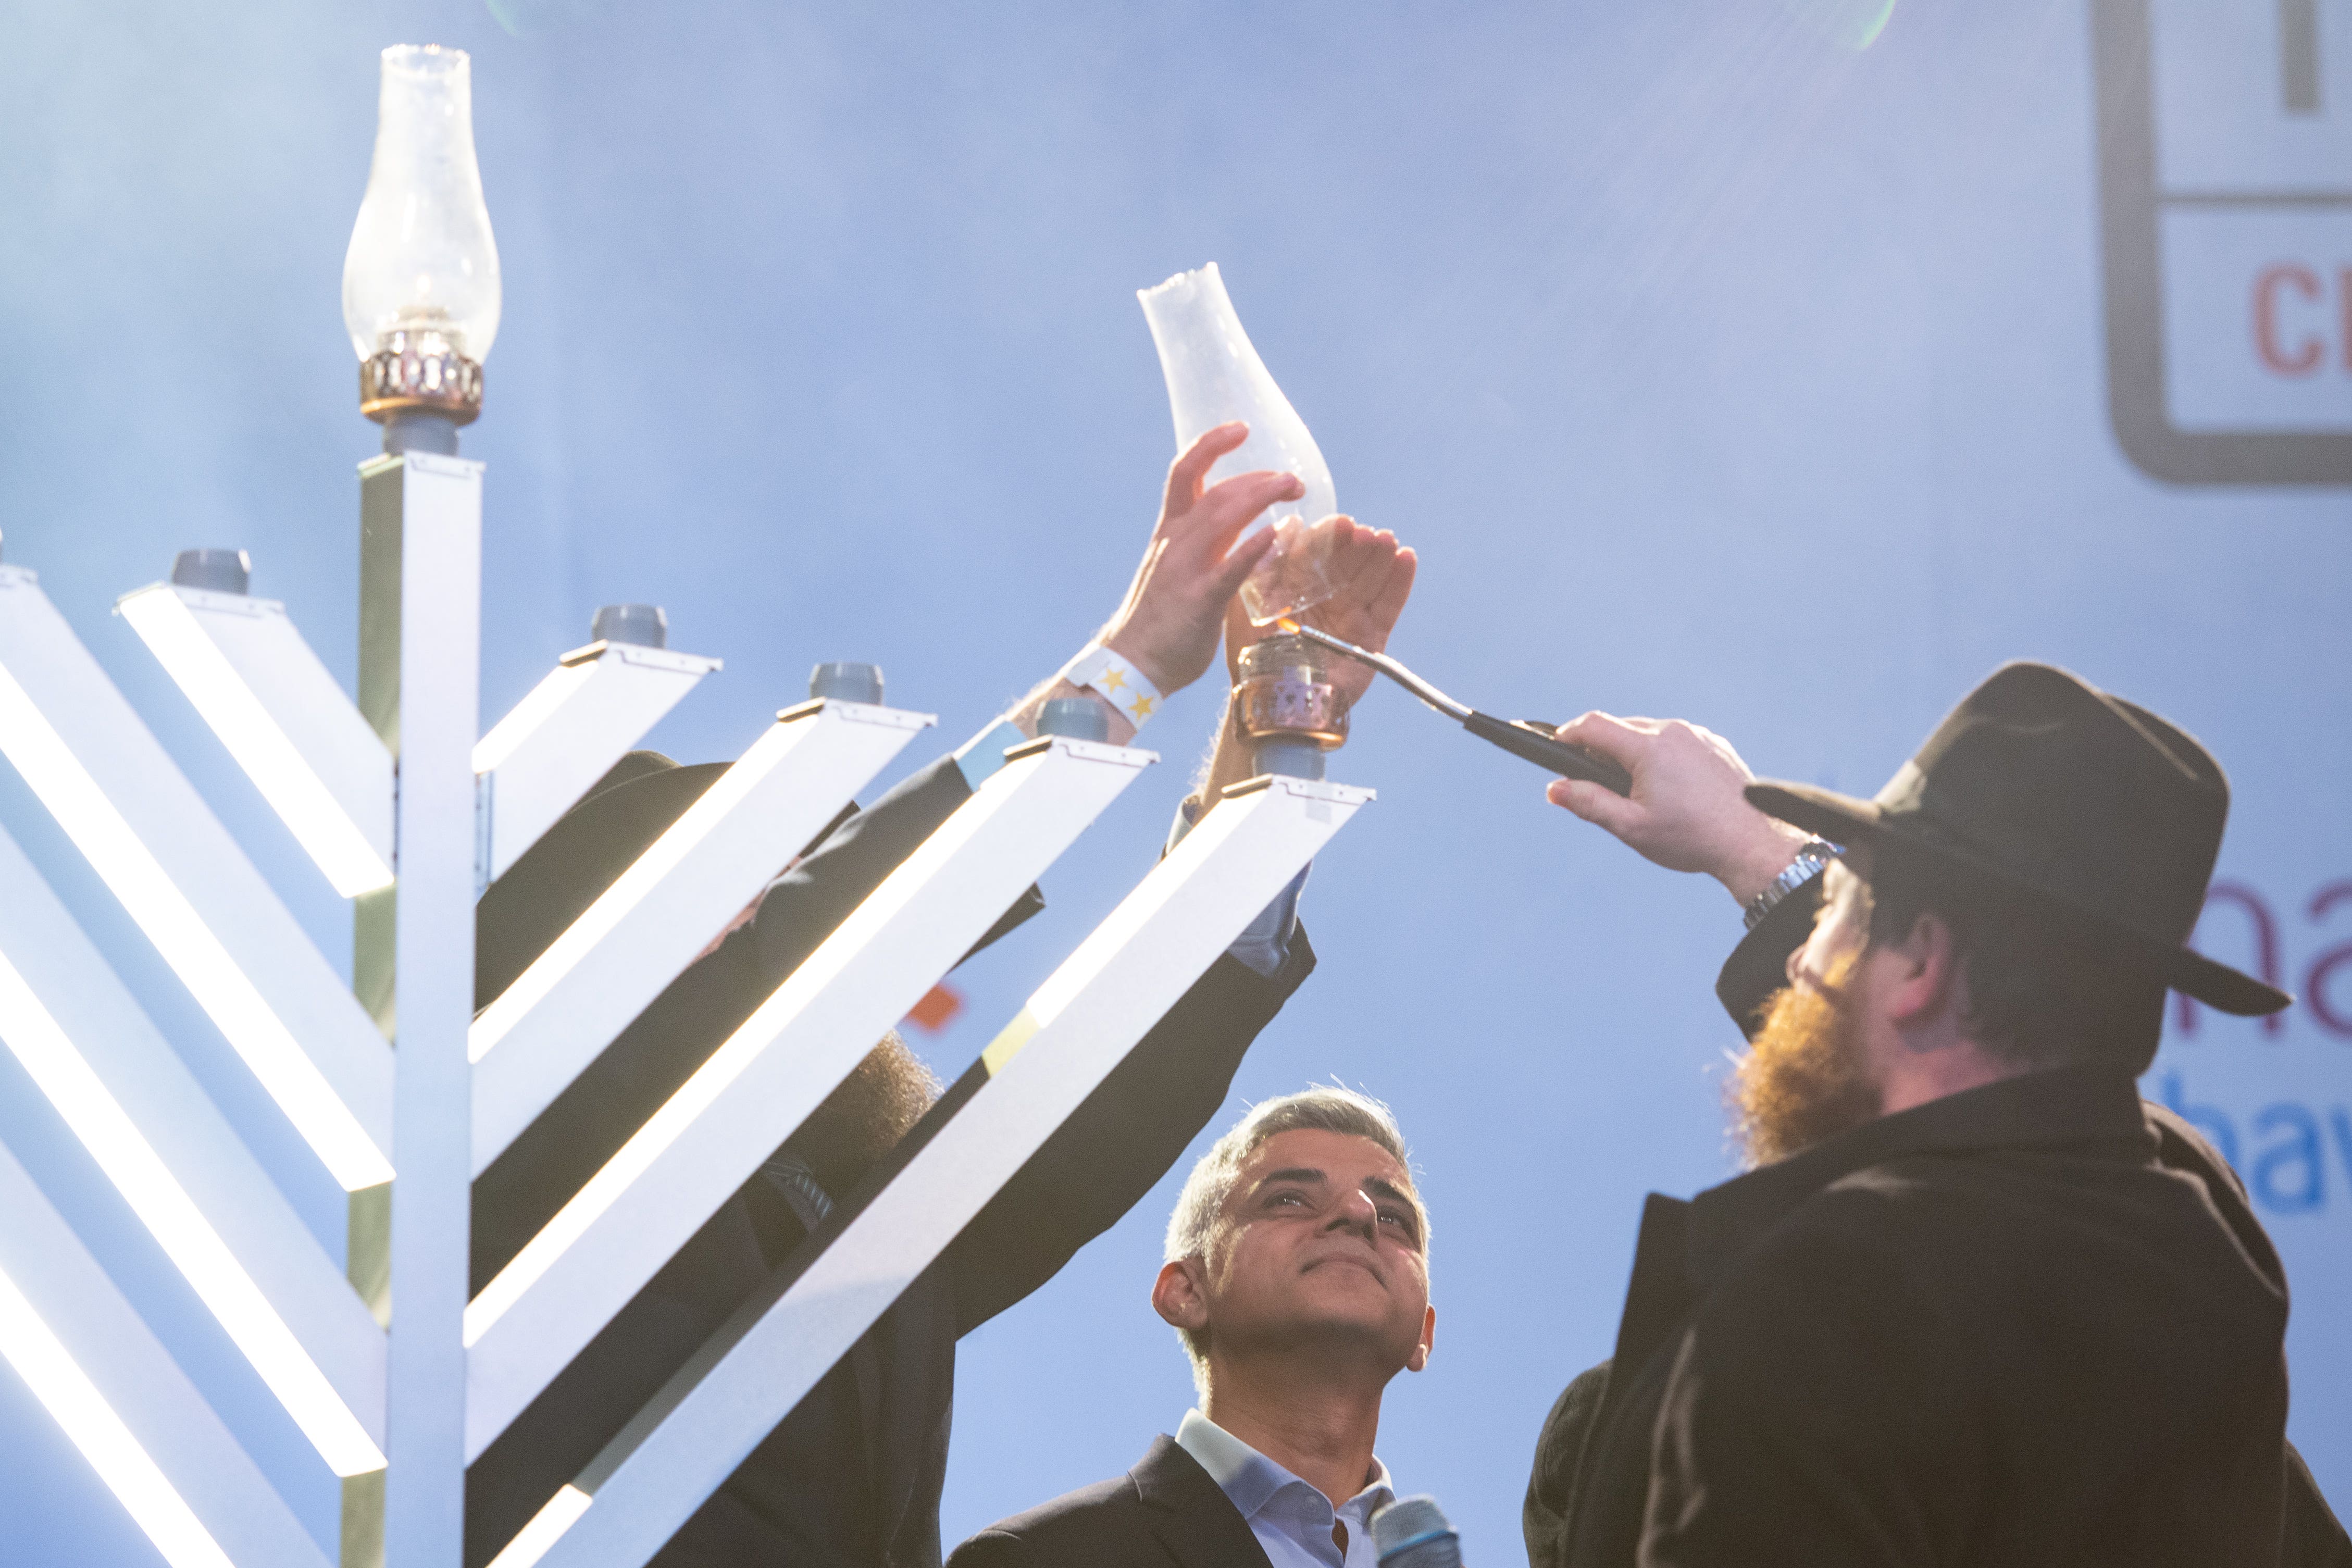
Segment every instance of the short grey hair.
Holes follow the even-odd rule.
[[[1192,1169],[1172,1214],[1166,1235],[1164,1261],[1205,1258],[1214,1227],[1242,1171],[1259,1148],[1276,1136],[1295,1131],[1321,1131],[1366,1139],[1387,1152],[1407,1173],[1406,1190],[1416,1212],[1422,1250],[1426,1257],[1431,1234],[1428,1215],[1411,1176],[1411,1159],[1396,1118],[1385,1103],[1356,1090],[1333,1083],[1262,1101],[1213,1145]],[[1207,1338],[1181,1328],[1176,1331],[1193,1366],[1196,1384],[1206,1397]]]

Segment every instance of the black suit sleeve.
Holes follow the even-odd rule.
[[[954,757],[947,756],[909,776],[864,810],[837,826],[814,851],[769,886],[751,926],[759,967],[770,988],[782,983],[846,917],[973,794]],[[1042,895],[1032,886],[973,947],[976,952],[1044,908]]]
[[[966,1540],[950,1553],[947,1560],[948,1568],[1028,1568],[1034,1559],[1019,1536],[1004,1531],[991,1530],[982,1531]]]
[[[2280,1557],[2284,1568],[2352,1568],[2352,1538],[2336,1520],[2300,1454],[2290,1442],[2285,1448],[2287,1485],[2284,1547]]]
[[[959,1334],[968,1332],[1043,1285],[1084,1244],[1113,1225],[1163,1175],[1222,1105],[1247,1047],[1315,966],[1313,951],[1303,928],[1293,931],[1284,968],[1267,979],[1227,953],[1218,959],[966,1226],[947,1255],[955,1285]]]
[[[2158,1142],[2159,1162],[2170,1170],[2189,1172],[2204,1183],[2213,1205],[2242,1247],[2268,1278],[2284,1280],[2284,1268],[2253,1212],[2242,1178],[2189,1122],[2164,1106],[2145,1103],[2144,1115]],[[2352,1539],[2336,1518],[2298,1451],[2290,1441],[2284,1445],[2285,1500],[2283,1545],[2279,1559],[2284,1568],[2352,1568]]]
[[[841,823],[762,895],[755,918],[682,972],[527,1128],[474,1184],[472,1288],[478,1290],[639,1128],[812,951],[972,793],[953,757],[946,757],[906,778],[865,810]],[[982,941],[983,945],[1043,907],[1033,887]]]
[[[684,971],[474,1184],[474,1289],[478,1289],[853,910],[973,794],[950,756],[920,770],[835,827],[762,895],[755,918]],[[761,1280],[772,1265],[766,1244],[777,1233],[798,1238],[798,1223],[767,1184],[755,1175],[469,1469],[467,1563],[478,1565],[502,1546],[556,1487],[574,1474]],[[1043,906],[1033,888],[982,942],[986,943]]]
[[[1522,1508],[1523,1534],[1531,1568],[1548,1568],[1567,1563],[1575,1521],[1584,1451],[1606,1398],[1612,1363],[1604,1362],[1578,1376],[1563,1392],[1544,1422]]]

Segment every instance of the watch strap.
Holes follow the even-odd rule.
[[[1745,930],[1753,931],[1780,901],[1824,872],[1828,865],[1843,854],[1842,847],[1820,837],[1811,837],[1801,844],[1789,865],[1769,884],[1747,905],[1743,914]]]

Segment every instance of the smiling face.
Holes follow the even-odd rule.
[[[1367,1137],[1302,1128],[1269,1137],[1244,1163],[1217,1215],[1204,1256],[1168,1264],[1154,1292],[1154,1304],[1170,1322],[1205,1333],[1211,1363],[1301,1355],[1322,1360],[1337,1355],[1385,1380],[1400,1369],[1420,1370],[1427,1359],[1433,1330],[1422,1221],[1409,1173],[1394,1156]]]

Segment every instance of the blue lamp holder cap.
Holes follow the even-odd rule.
[[[213,592],[243,595],[249,592],[250,561],[247,552],[221,548],[199,548],[180,551],[175,557],[170,579],[173,584]]]
[[[667,618],[661,606],[640,604],[614,604],[597,608],[592,619],[591,639],[614,643],[657,647],[667,647]]]
[[[857,662],[825,662],[814,667],[808,686],[811,698],[877,705],[883,704],[885,687],[883,672],[878,665]]]
[[[1099,742],[1108,742],[1109,721],[1101,703],[1090,697],[1052,698],[1042,704],[1035,725],[1038,735]]]

